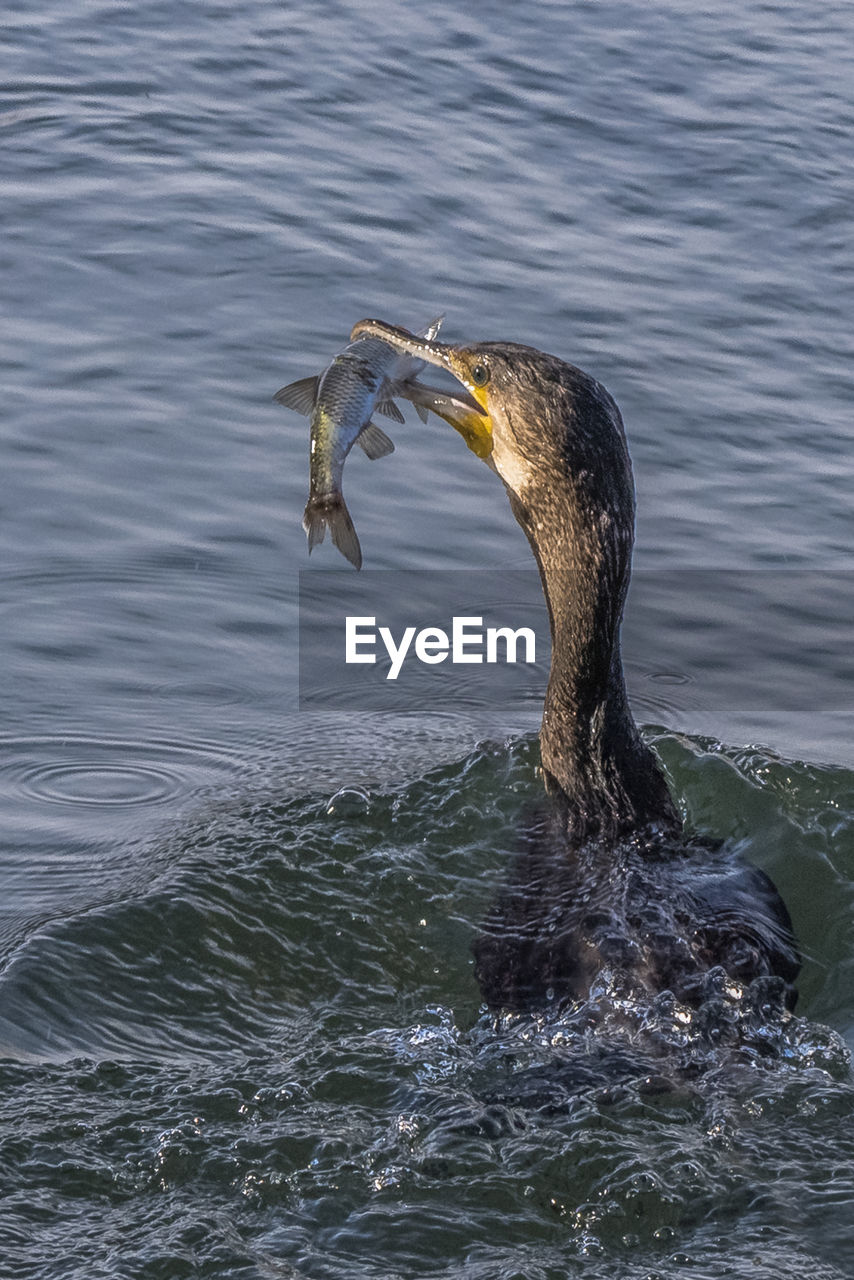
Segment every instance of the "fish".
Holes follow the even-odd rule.
[[[466,349],[428,339],[422,334],[414,334],[406,330],[375,319],[365,319],[357,323],[351,332],[351,340],[361,337],[370,337],[385,341],[394,347],[401,356],[407,355],[418,362],[421,367],[428,363],[443,368],[455,378],[460,385],[453,393],[441,393],[435,397],[429,407],[458,431],[469,448],[492,469],[497,470],[492,456],[494,446],[493,427],[490,417],[487,389],[483,384],[473,381],[467,363],[458,355]]]
[[[385,432],[370,419],[375,411],[402,423],[405,418],[393,400],[397,395],[411,401],[424,422],[430,410],[439,413],[446,402],[459,400],[461,396],[417,383],[416,376],[426,362],[399,352],[380,338],[354,333],[350,341],[322,373],[287,384],[273,396],[279,404],[310,417],[310,494],[302,517],[310,551],[323,541],[328,528],[334,545],[359,570],[362,564],[362,550],[342,492],[343,467],[350,451],[357,442],[372,461],[393,452],[394,444]],[[444,317],[438,317],[418,335],[431,342],[438,332]]]

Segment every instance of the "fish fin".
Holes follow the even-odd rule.
[[[377,412],[384,415],[397,422],[401,423],[405,423],[405,417],[392,398],[388,398],[377,402],[376,406]]]
[[[431,410],[441,416],[442,409],[461,407],[474,410],[483,415],[483,410],[468,392],[461,388],[454,391],[448,391],[419,382],[415,377],[396,385],[396,394],[412,403],[420,413],[420,409],[426,411]]]
[[[371,421],[362,430],[357,438],[357,442],[370,460],[376,460],[393,452],[395,448],[394,443],[380,427]]]
[[[420,382],[414,377],[396,385],[396,394],[414,405],[419,416],[423,422],[427,421],[430,410],[435,402],[447,394],[439,389]]]
[[[343,496],[339,494],[309,499],[304,512],[303,526],[307,534],[309,553],[324,540],[326,529],[329,529],[333,543],[338,549],[357,569],[361,569],[362,559],[360,544]]]
[[[418,332],[417,336],[426,338],[429,341],[433,341],[436,337],[445,318],[445,314],[443,313],[430,322],[427,326]]]
[[[414,378],[407,378],[404,382],[394,384],[394,395],[401,396],[416,407],[422,422],[426,422],[425,417],[421,417],[421,413],[426,413],[435,399],[436,389],[418,381]]]
[[[276,392],[273,398],[281,405],[304,415],[309,415],[315,405],[319,380],[319,376],[312,376],[295,381]]]

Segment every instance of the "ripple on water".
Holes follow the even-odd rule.
[[[197,806],[210,806],[212,795],[221,798],[241,791],[243,770],[252,767],[215,742],[136,741],[120,737],[79,734],[12,736],[0,738],[0,793],[5,814],[1,843],[5,888],[0,909],[0,952],[8,956],[50,921],[87,913],[99,904],[135,891],[165,854],[157,833],[168,830]]]
[[[19,780],[22,791],[36,799],[58,804],[113,805],[122,807],[161,802],[178,793],[180,786],[179,778],[165,770],[135,764],[111,765],[92,760],[69,764],[42,765],[26,771]]]
[[[166,805],[209,784],[224,773],[232,774],[238,766],[237,757],[218,744],[198,742],[191,745],[165,741],[134,742],[129,740],[78,735],[9,738],[0,744],[0,780],[13,797],[53,806],[131,811],[151,806]]]

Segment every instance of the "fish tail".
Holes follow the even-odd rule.
[[[307,534],[309,552],[324,540],[326,529],[330,531],[333,543],[338,549],[357,569],[361,569],[362,559],[360,543],[347,507],[342,495],[337,494],[314,498],[310,498],[304,511],[303,526]]]

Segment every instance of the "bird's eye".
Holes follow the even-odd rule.
[[[478,363],[471,367],[471,379],[475,386],[482,387],[489,381],[489,369],[484,363]]]

